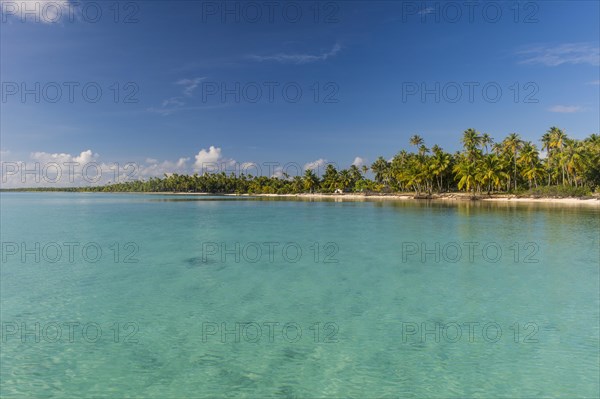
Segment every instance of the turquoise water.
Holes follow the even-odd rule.
[[[294,201],[103,194],[31,193],[1,193],[2,222],[0,397],[144,397],[167,398],[196,397],[439,397],[599,397],[599,208],[539,205],[474,203]]]

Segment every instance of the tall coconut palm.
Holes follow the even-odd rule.
[[[507,153],[509,153],[513,164],[513,168],[514,188],[515,192],[517,189],[517,161],[518,153],[523,146],[523,142],[520,138],[519,134],[515,133],[511,133],[507,138],[505,138],[502,144]]]
[[[443,177],[450,164],[451,160],[450,154],[445,153],[441,147],[435,145],[432,149],[433,155],[431,160],[431,164],[432,170],[434,176],[437,180],[438,186],[439,191],[442,192],[443,182]]]
[[[550,139],[550,147],[553,153],[553,161],[555,157],[554,154],[556,153],[558,159],[557,163],[560,169],[562,176],[562,184],[565,185],[566,166],[565,161],[563,155],[563,150],[565,142],[568,138],[564,131],[556,127],[551,127],[549,131]]]
[[[474,161],[481,145],[482,139],[479,133],[474,129],[471,128],[466,130],[463,134],[462,143],[467,155],[471,161]]]
[[[480,143],[485,148],[485,152],[487,155],[488,151],[488,146],[491,146],[493,143],[493,139],[488,133],[484,133],[481,137]]]
[[[517,161],[521,167],[522,172],[522,176],[528,180],[529,187],[532,188],[532,180],[537,188],[537,178],[541,176],[540,174],[543,170],[539,157],[539,153],[535,145],[528,141],[523,144],[519,157]]]
[[[579,141],[571,139],[565,139],[564,158],[564,162],[568,183],[577,186],[580,179],[580,175],[585,171],[585,146]]]

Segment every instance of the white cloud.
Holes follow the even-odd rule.
[[[195,165],[200,165],[204,163],[215,163],[221,159],[221,148],[210,146],[208,150],[202,148],[195,157],[196,160]]]
[[[304,165],[304,169],[307,170],[313,170],[313,171],[321,168],[327,164],[327,160],[321,158],[315,161],[307,163]]]
[[[559,113],[575,113],[584,111],[584,108],[580,106],[573,106],[555,105],[549,109],[550,112]]]
[[[57,153],[35,152],[31,154],[31,158],[42,163],[49,163],[53,162],[58,163],[64,163],[71,162],[83,164],[88,164],[92,162],[96,162],[99,154],[94,154],[91,150],[87,150],[82,152],[77,156],[73,156],[69,154],[65,153]]]
[[[236,164],[235,160],[223,157],[221,148],[213,146],[210,146],[208,150],[202,148],[195,157],[194,169],[203,173],[204,172],[220,171]]]
[[[591,81],[586,84],[590,85],[600,85],[600,80],[594,80],[596,81]]]
[[[360,168],[362,166],[366,164],[366,160],[363,158],[357,156],[354,160],[352,164],[352,165],[356,166]]]
[[[425,15],[433,13],[435,11],[434,8],[430,7],[428,7],[423,9],[418,12],[419,15]]]
[[[169,161],[158,162],[156,159],[148,158],[146,161],[147,165],[137,165],[136,177],[134,175],[132,180],[141,178],[146,179],[152,177],[162,177],[166,174],[169,175],[174,173],[185,174],[190,173],[187,163],[191,158],[180,158],[177,162]]]
[[[180,100],[182,99],[179,97],[173,97],[168,99],[167,99],[162,102],[162,106],[164,107],[175,106],[182,106],[186,104]]]
[[[192,96],[193,92],[198,86],[201,81],[205,79],[205,77],[197,77],[199,78],[187,79],[180,79],[179,81],[175,82],[175,84],[183,86],[183,94],[187,96]]]
[[[530,64],[535,65],[539,64],[547,66],[557,66],[565,64],[577,65],[578,64],[587,64],[595,66],[600,65],[600,48],[586,43],[569,43],[556,46],[541,46],[533,47],[517,52],[517,55],[522,56],[521,64]]]
[[[277,166],[276,168],[275,166],[273,173],[271,177],[276,178],[280,178],[284,177],[283,167],[279,166]]]
[[[282,63],[286,63],[303,64],[315,62],[320,61],[324,61],[336,55],[341,51],[341,47],[339,44],[335,44],[331,50],[325,53],[319,55],[303,54],[290,54],[280,53],[272,55],[263,56],[257,55],[250,55],[249,58],[255,61],[261,62],[266,61],[274,61]]]

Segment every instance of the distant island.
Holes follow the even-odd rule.
[[[450,193],[463,192],[474,197],[485,195],[507,194],[532,197],[583,197],[598,194],[600,190],[600,135],[592,134],[584,140],[570,139],[564,131],[552,126],[541,138],[541,148],[547,156],[540,158],[540,151],[534,143],[522,140],[516,132],[497,142],[488,134],[469,129],[464,132],[462,138],[463,150],[453,154],[446,152],[437,144],[429,148],[418,134],[410,138],[410,144],[415,147],[415,152],[401,151],[390,160],[379,157],[372,165],[359,167],[354,165],[347,169],[338,170],[332,165],[328,165],[323,175],[319,176],[312,170],[306,170],[303,176],[291,176],[284,174],[278,177],[256,176],[243,174],[209,173],[188,175],[182,174],[170,174],[163,177],[117,183],[98,186],[63,188],[51,187],[7,189],[1,191],[36,191],[182,193],[240,194],[352,194],[377,195],[397,193],[413,193],[418,198],[429,198]],[[366,174],[370,169],[375,179],[367,178]]]

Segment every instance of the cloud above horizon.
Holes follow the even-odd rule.
[[[366,159],[356,156],[352,164],[353,165],[360,168],[361,167],[366,164]]]
[[[310,170],[314,171],[319,169],[326,165],[328,163],[326,159],[320,158],[320,159],[307,163],[304,166],[304,170]]]

